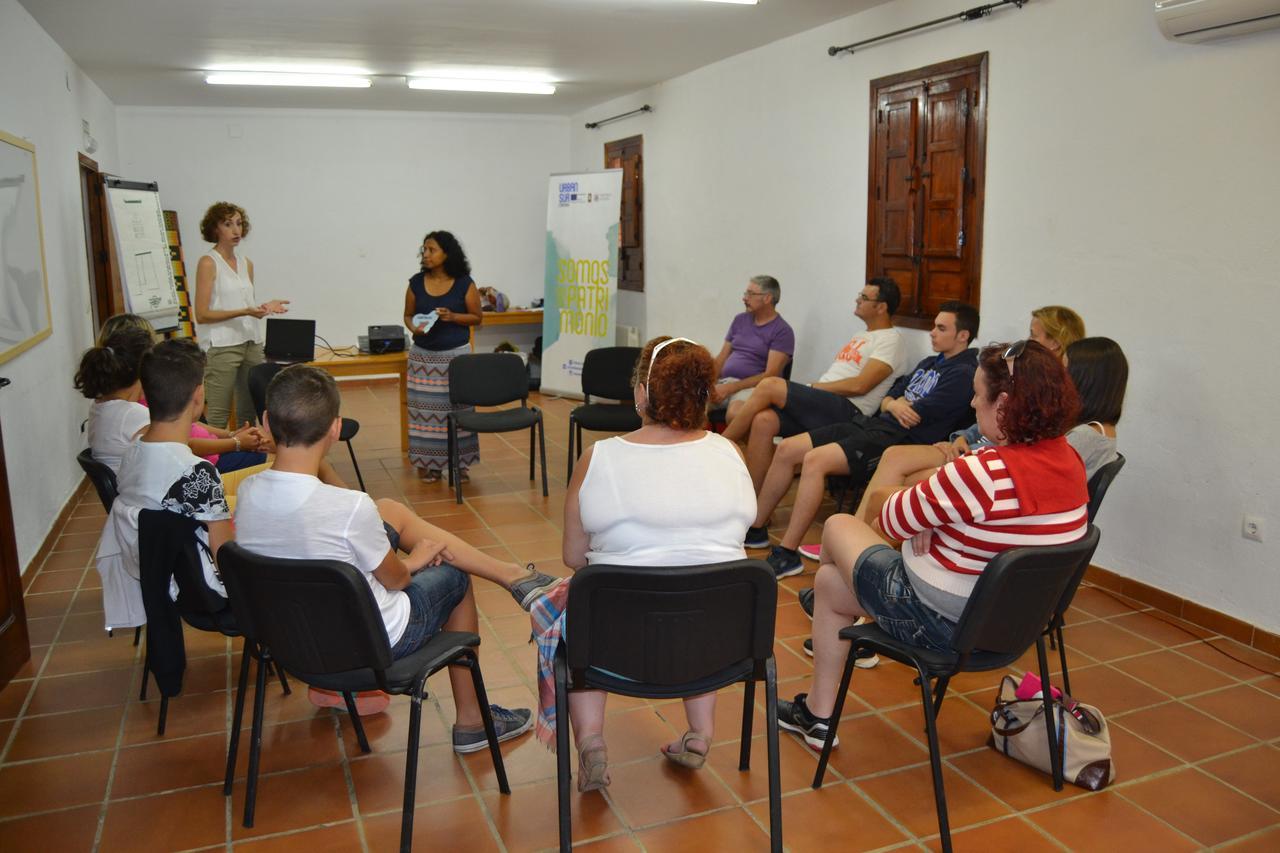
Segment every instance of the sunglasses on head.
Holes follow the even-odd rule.
[[[1014,363],[1016,359],[1022,355],[1026,348],[1027,340],[1023,339],[1010,344],[1003,352],[1002,357],[1006,362],[1011,378],[1014,374]]]

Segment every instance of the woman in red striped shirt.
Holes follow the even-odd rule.
[[[972,402],[981,431],[995,445],[950,461],[927,480],[893,494],[871,525],[851,515],[835,515],[825,523],[816,589],[813,634],[815,667],[811,689],[791,701],[779,700],[779,725],[802,734],[810,746],[821,749],[849,645],[837,633],[863,615],[874,618],[882,629],[899,640],[934,650],[947,650],[969,596],[987,562],[1004,549],[1021,546],[1063,544],[1080,538],[1087,530],[1087,490],[1083,462],[1062,436],[1076,421],[1079,398],[1059,358],[1033,340],[987,347],[980,355]],[[886,545],[886,539],[904,541],[901,553]]]

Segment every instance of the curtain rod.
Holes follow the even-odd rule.
[[[639,108],[594,122],[589,122],[584,125],[588,129],[595,129],[605,124],[632,116],[641,113],[653,112],[653,108],[648,104],[645,104]]]
[[[990,15],[994,10],[1007,5],[1013,5],[1020,9],[1030,0],[998,0],[1000,1],[971,8],[960,12],[872,38],[841,46],[832,46],[827,49],[828,55],[834,57],[843,52],[854,53],[855,49],[901,35],[951,21],[966,21],[975,20]]]

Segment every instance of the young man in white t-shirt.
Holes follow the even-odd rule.
[[[891,320],[900,302],[900,293],[895,282],[887,277],[877,277],[867,283],[856,298],[854,315],[866,324],[866,332],[851,339],[842,349],[826,372],[811,386],[772,377],[762,380],[724,431],[724,436],[733,441],[747,440],[746,460],[754,488],[759,492],[772,458],[774,437],[797,435],[830,424],[852,421],[857,414],[870,415],[876,412],[894,377],[905,369],[906,348],[899,332],[893,328]]]
[[[478,621],[468,572],[503,583],[523,607],[560,579],[501,562],[419,518],[403,504],[388,500],[375,502],[365,493],[323,484],[317,476],[324,455],[340,438],[340,394],[331,375],[314,367],[295,365],[279,372],[268,388],[264,426],[273,437],[277,454],[271,469],[246,479],[238,488],[236,511],[237,542],[250,551],[273,557],[337,560],[351,564],[365,576],[380,611],[395,660],[411,654],[442,630],[477,632]],[[479,705],[468,670],[450,667],[449,674],[457,711],[453,735],[454,751],[470,752],[487,748]],[[490,706],[500,741],[528,732],[533,723],[531,711]],[[408,552],[404,559],[397,554],[402,545]]]

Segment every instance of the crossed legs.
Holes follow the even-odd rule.
[[[399,534],[402,547],[408,552],[422,539],[444,543],[451,556],[448,562],[465,573],[488,580],[508,589],[512,584],[529,576],[526,568],[514,563],[500,561],[467,543],[455,535],[427,522],[402,503],[386,498],[376,501],[379,513],[384,522],[391,525]]]

